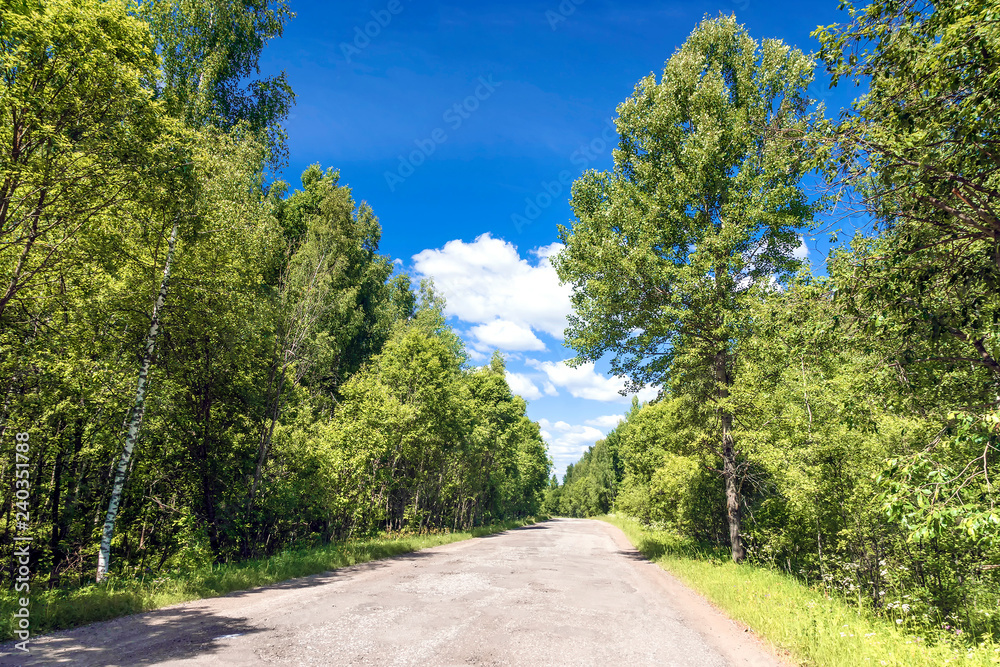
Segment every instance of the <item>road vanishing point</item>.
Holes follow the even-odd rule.
[[[659,567],[642,557],[617,528],[597,520],[555,519],[538,524],[216,598],[195,601],[49,635],[33,640],[29,657],[12,655],[5,644],[0,663],[23,665],[175,665],[179,666],[250,665],[410,666],[523,665],[741,667],[777,667],[786,664],[742,626],[730,620]]]

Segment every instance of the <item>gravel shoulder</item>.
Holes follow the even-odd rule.
[[[525,527],[221,597],[195,601],[49,635],[33,640],[30,658],[12,654],[12,644],[0,645],[0,665],[249,665],[272,664],[317,665],[641,665],[783,667],[787,665],[743,627],[733,622],[661,568],[642,557],[617,528],[603,522],[579,519],[556,519]]]

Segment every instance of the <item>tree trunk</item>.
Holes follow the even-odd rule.
[[[722,452],[728,524],[732,558],[734,562],[741,563],[745,558],[745,550],[741,535],[742,507],[735,442],[732,433],[733,415],[724,402],[729,396],[729,388],[731,380],[728,370],[728,352],[721,352],[716,355],[714,371],[718,385],[718,398],[723,402],[720,408],[720,419],[722,430]]]
[[[106,575],[110,564],[110,551],[115,521],[121,500],[125,477],[134,448],[137,442],[144,413],[147,378],[154,354],[156,342],[159,331],[159,316],[165,299],[178,232],[178,225],[175,221],[170,235],[163,276],[159,292],[152,312],[151,323],[141,364],[134,404],[129,419],[124,447],[117,467],[108,509],[103,529],[98,559],[96,581],[100,582]]]
[[[58,569],[63,557],[60,547],[62,518],[60,514],[62,475],[64,456],[64,443],[60,442],[55,458],[50,499],[51,508],[51,517],[50,548],[52,556],[52,565],[50,571],[49,587],[54,589],[58,584]]]

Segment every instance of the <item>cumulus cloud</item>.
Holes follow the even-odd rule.
[[[538,421],[541,428],[541,435],[547,444],[555,465],[556,470],[563,474],[567,465],[576,462],[587,449],[606,436],[601,430],[588,425],[572,425],[562,421],[551,422],[543,418]]]
[[[522,258],[514,245],[485,233],[470,243],[454,239],[438,249],[427,249],[413,256],[415,271],[418,277],[430,277],[447,301],[447,313],[469,323],[489,326],[498,321],[549,334],[561,340],[567,315],[572,311],[569,286],[561,286],[549,258],[563,247],[560,243],[553,243],[534,250],[535,262]],[[497,332],[488,328],[482,331],[487,337]]]
[[[480,348],[513,351],[546,351],[546,345],[527,327],[510,321],[497,319],[489,323],[476,326],[469,331],[476,338],[474,345]]]
[[[585,420],[584,424],[603,429],[611,429],[617,426],[619,422],[623,421],[626,417],[624,415],[616,414],[614,415],[608,415],[597,417],[593,419]]]
[[[521,396],[527,400],[535,400],[542,397],[542,393],[530,378],[523,374],[506,371],[506,380],[513,393]]]
[[[564,361],[557,362],[529,359],[525,362],[530,366],[544,373],[552,385],[566,389],[573,397],[605,402],[631,402],[631,396],[623,396],[620,392],[625,386],[625,379],[620,377],[608,377],[596,372],[594,362],[587,362],[574,369]],[[641,402],[651,400],[657,396],[658,387],[645,387],[636,394]]]

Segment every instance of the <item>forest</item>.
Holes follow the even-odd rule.
[[[583,172],[571,188],[572,221],[557,230],[564,248],[552,261],[573,299],[565,340],[577,365],[602,360],[633,389],[661,387],[657,400],[633,404],[623,420],[558,479],[525,400],[511,392],[500,353],[484,366],[473,365],[432,281],[416,284],[380,251],[380,219],[331,169],[311,165],[294,187],[277,179],[288,153],[283,124],[296,98],[285,76],[260,77],[260,54],[293,17],[284,0],[5,0],[0,17],[0,586],[11,590],[20,570],[15,537],[31,538],[32,587],[49,589],[256,559],[296,547],[398,531],[458,530],[542,513],[579,517],[619,514],[672,534],[691,551],[772,568],[908,627],[933,628],[972,641],[1000,636],[1000,457],[1000,9],[995,0],[876,0],[862,9],[843,2],[843,23],[816,28],[812,53],[775,39],[756,40],[733,16],[706,17],[656,74],[643,78],[617,111],[613,170]],[[815,96],[826,85],[858,91],[850,109],[827,109]],[[830,255],[811,267],[797,252],[805,237],[829,239]]]
[[[612,355],[614,372],[664,387],[658,400],[632,406],[625,418],[546,491],[545,510],[570,516],[627,515],[674,534],[692,549],[724,550],[727,559],[773,567],[907,627],[963,635],[972,643],[1000,631],[1000,510],[996,485],[1000,475],[1000,153],[1000,10],[995,2],[879,0],[862,9],[845,5],[848,22],[815,30],[817,53],[810,55],[775,40],[754,41],[733,19],[706,20],[668,61],[661,76],[644,78],[618,110],[619,145],[612,172],[587,172],[572,189],[575,222],[560,230],[566,248],[556,261],[560,277],[575,287],[568,340],[583,361]],[[806,92],[820,72],[838,86],[860,85],[850,109],[823,109]],[[799,234],[832,236],[826,271],[813,273],[794,254]]]
[[[300,190],[274,179],[287,150],[282,126],[295,97],[285,77],[260,78],[259,57],[268,40],[279,38],[292,13],[284,2],[46,0],[4,3],[0,21],[0,276],[0,568],[4,589],[12,587],[19,570],[15,539],[31,538],[29,569],[34,590],[260,558],[287,548],[396,531],[455,530],[537,513],[551,465],[537,425],[525,416],[526,403],[507,387],[502,357],[480,368],[469,363],[461,339],[445,322],[443,299],[430,282],[416,285],[379,251],[381,227],[374,211],[341,183],[339,171],[312,166],[302,174]]]

